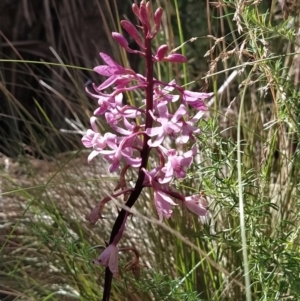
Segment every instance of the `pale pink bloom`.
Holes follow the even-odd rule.
[[[154,89],[153,99],[154,101],[154,105],[157,106],[157,104],[164,101],[171,102],[175,102],[181,97],[178,95],[172,95],[171,92],[175,89],[173,85],[176,85],[175,80],[172,80],[172,81],[162,88],[161,87],[160,85],[156,85]]]
[[[170,196],[169,196],[165,193],[157,189],[154,189],[154,201],[155,205],[159,218],[160,221],[162,221],[164,216],[167,219],[171,217],[173,211],[171,209],[171,205],[177,205],[171,198]]]
[[[114,130],[122,135],[126,136],[130,135],[135,132],[136,132],[136,125],[129,122],[128,122],[127,118],[123,117],[121,117],[123,121],[123,124],[125,128],[118,126],[115,124],[110,124],[110,125]]]
[[[161,173],[160,169],[156,168],[148,172],[147,170],[143,169],[145,173],[146,177],[150,184],[153,188],[154,192],[154,201],[155,205],[159,218],[160,221],[162,221],[164,216],[167,219],[171,217],[172,212],[171,207],[171,205],[177,205],[167,193],[166,193],[169,189],[168,185],[163,185],[158,182],[158,178],[157,178],[160,174]],[[145,183],[147,184],[147,180]]]
[[[94,264],[101,264],[102,266],[109,267],[110,271],[115,275],[118,274],[118,246],[117,248],[116,244],[110,244],[100,255],[97,260],[94,260]]]
[[[186,103],[199,110],[206,111],[207,108],[206,107],[203,101],[203,99],[211,98],[210,97],[214,94],[212,93],[194,92],[193,91],[185,90],[184,90],[182,94],[183,96],[183,103]]]
[[[109,171],[112,172],[116,171],[118,169],[122,156],[127,163],[133,167],[139,167],[141,163],[141,158],[133,156],[135,151],[133,147],[141,145],[141,141],[138,135],[142,132],[138,132],[138,129],[135,124],[131,124],[123,117],[123,122],[126,128],[124,129],[115,125],[111,125],[111,127],[116,129],[116,131],[122,134],[126,135],[126,137],[118,137],[114,134],[108,132],[103,136],[98,132],[96,124],[97,117],[91,117],[91,125],[92,129],[88,129],[86,134],[83,136],[82,141],[83,145],[88,148],[93,148],[93,150],[88,157],[88,162],[90,162],[93,158],[99,154],[102,154],[107,161],[112,164],[109,167]]]
[[[116,75],[121,75],[126,74],[126,72],[127,70],[122,66],[118,64],[108,55],[104,53],[100,52],[100,55],[103,60],[107,65],[100,65],[94,68],[94,72],[95,70],[98,74],[109,77],[109,76]]]
[[[168,158],[168,161],[165,166],[162,170],[165,172],[165,176],[163,180],[160,180],[160,183],[167,183],[171,181],[174,176],[177,178],[185,178],[186,176],[186,169],[191,165],[193,161],[193,157],[195,156],[196,152],[196,147],[194,146],[191,150],[187,152],[182,155],[178,155],[178,152],[174,149],[168,150],[167,149],[166,154]]]
[[[208,211],[207,210],[207,204],[206,199],[200,194],[196,194],[198,195],[194,195],[187,197],[185,197],[185,201],[183,204],[192,212],[199,216],[206,216]]]
[[[138,133],[134,133],[130,135],[130,136],[119,139],[121,142],[117,145],[112,145],[111,150],[104,150],[100,151],[101,155],[102,153],[104,157],[111,165],[109,167],[109,172],[115,172],[119,167],[122,156],[123,157],[127,164],[128,164],[133,167],[139,167],[141,163],[141,158],[139,157],[134,157],[134,150],[132,147],[135,142],[136,134]]]
[[[199,111],[194,117],[187,121],[185,121],[183,120],[181,135],[177,137],[176,142],[176,143],[180,144],[184,144],[188,142],[189,140],[193,142],[195,139],[193,135],[193,134],[197,134],[200,133],[200,129],[199,128],[194,126],[194,124],[196,124],[205,113],[203,111]]]
[[[123,157],[127,163],[133,167],[139,167],[141,163],[141,158],[137,157],[138,158],[133,158],[133,149],[129,147],[122,149],[118,147],[114,150],[107,150],[101,151],[101,155],[102,153],[104,157],[111,165],[109,167],[109,172],[116,172],[119,167],[122,156]]]
[[[126,213],[125,217],[121,226],[118,232],[113,240],[111,244],[108,245],[105,249],[100,255],[97,260],[94,261],[94,264],[101,264],[101,265],[109,268],[112,273],[112,274],[116,275],[118,272],[118,254],[119,250],[117,246],[117,245],[122,237],[124,230],[125,230],[125,226],[128,215],[128,213]]]
[[[136,76],[129,74],[125,74],[127,75],[112,75],[99,86],[97,88],[97,86],[93,84],[93,86],[96,92],[98,92],[98,93],[105,89],[106,89],[114,84],[116,84],[116,89],[117,89],[112,95],[110,94],[106,94],[106,96],[111,96],[117,93],[125,92],[125,88],[124,87],[134,80],[135,78],[136,80]],[[131,91],[140,87],[142,88],[145,86],[141,85],[138,85],[140,86],[131,87]]]
[[[122,104],[123,94],[121,93],[114,96],[106,96],[98,95],[98,102],[99,108],[98,108],[94,111],[94,115],[102,115],[106,113],[109,109],[116,107],[117,103],[121,102]]]
[[[136,118],[141,115],[140,111],[139,111],[135,108],[127,105],[123,106],[122,101],[123,97],[121,95],[123,94],[119,94],[115,97],[115,101],[114,106],[111,106],[108,112],[105,113],[105,117],[108,124],[112,127],[116,126],[120,120],[123,120],[125,126],[127,129],[125,122],[127,122],[127,118]]]
[[[96,156],[101,153],[101,151],[107,147],[107,146],[112,147],[116,146],[117,139],[116,141],[117,136],[113,134],[108,132],[103,136],[99,133],[96,124],[97,117],[91,117],[90,120],[91,125],[92,129],[88,129],[86,134],[83,136],[81,140],[84,146],[88,148],[93,148],[93,150],[88,157],[88,162],[89,162]]]
[[[150,139],[147,144],[152,147],[156,147],[160,145],[167,134],[172,137],[181,130],[182,126],[182,121],[178,121],[187,113],[186,109],[184,105],[180,105],[178,109],[169,121],[170,115],[167,106],[167,102],[160,102],[157,106],[159,116],[158,118],[154,116],[153,112],[149,112],[151,113],[153,119],[162,124],[160,127],[154,127],[146,129],[146,133],[151,137],[157,136],[153,143]]]

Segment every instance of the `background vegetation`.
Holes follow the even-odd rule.
[[[299,183],[300,157],[298,138],[300,132],[299,115],[299,30],[296,0],[292,9],[285,1],[238,1],[163,0],[152,2],[165,8],[163,30],[156,43],[166,42],[172,48],[178,47],[189,59],[188,65],[171,67],[163,64],[156,70],[157,76],[167,81],[173,79],[189,85],[189,89],[214,91],[216,96],[208,104],[210,110],[198,126],[203,130],[197,141],[199,152],[198,160],[185,180],[174,184],[179,189],[189,191],[205,191],[209,203],[210,215],[206,220],[200,220],[179,208],[172,219],[162,224],[157,222],[150,195],[147,191],[137,205],[135,217],[130,221],[121,245],[134,245],[140,252],[144,265],[139,278],[124,269],[114,284],[112,300],[300,300],[300,259],[299,236],[300,222]],[[134,57],[128,56],[111,40],[110,32],[119,30],[118,20],[125,18],[134,19],[130,11],[131,1],[104,0],[86,1],[43,1],[1,1],[0,18],[0,140],[1,162],[0,177],[0,300],[100,300],[104,269],[91,263],[100,251],[109,234],[116,212],[114,205],[108,207],[103,221],[91,228],[84,218],[91,208],[116,185],[117,177],[107,174],[107,166],[100,160],[90,166],[86,164],[87,152],[82,149],[80,141],[96,103],[85,95],[84,86],[103,80],[93,74],[92,69],[98,63],[98,51],[110,53],[119,62],[143,72],[143,65]],[[128,93],[127,100],[133,102],[142,96]],[[251,282],[251,287],[245,287],[245,274]],[[131,259],[125,256],[121,260],[121,266]]]

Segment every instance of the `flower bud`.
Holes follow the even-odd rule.
[[[128,47],[128,43],[124,36],[119,33],[115,32],[114,33],[113,31],[112,36],[114,39],[115,40],[119,43],[121,47],[126,48]]]
[[[176,63],[183,63],[187,62],[187,58],[183,55],[176,53],[172,54],[171,54],[167,56],[164,60],[169,62]]]
[[[145,1],[142,1],[140,5],[140,16],[139,18],[141,22],[147,29],[148,30],[147,34],[148,36],[151,32],[150,20],[150,16],[149,16],[147,8],[146,3]]]
[[[121,23],[121,24],[124,29],[137,43],[142,49],[146,49],[145,48],[143,44],[142,41],[139,36],[139,34],[135,26],[130,22],[126,20],[122,20]]]
[[[101,204],[99,204],[93,208],[90,213],[86,215],[86,219],[91,225],[95,225],[96,222],[100,219],[102,219],[101,211],[103,210],[103,206],[102,208]]]
[[[163,45],[162,45],[158,48],[156,53],[156,57],[158,61],[162,61],[164,58],[168,50],[168,46],[165,44]]]
[[[161,21],[163,13],[163,9],[160,7],[155,11],[154,16],[155,30],[155,34],[153,35],[156,35],[160,28]]]
[[[129,49],[128,43],[124,36],[121,34],[117,32],[114,32],[113,31],[112,36],[116,42],[128,52],[131,53],[138,53],[138,51],[134,50],[130,48]]]
[[[132,10],[137,17],[140,18],[140,10],[137,4],[134,3],[132,6]]]
[[[149,19],[152,15],[152,6],[150,1],[149,0],[146,4],[146,8],[148,13]]]

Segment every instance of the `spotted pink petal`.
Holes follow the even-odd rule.
[[[124,72],[120,71],[120,69],[114,66],[100,65],[96,67],[93,70],[99,74],[105,76],[110,76],[115,75],[124,74]]]
[[[119,68],[120,70],[124,70],[124,67],[115,62],[110,56],[102,52],[100,52],[100,55],[104,62],[109,66],[113,66]]]

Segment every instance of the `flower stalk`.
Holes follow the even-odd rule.
[[[137,73],[133,70],[124,68],[104,53],[99,53],[106,65],[95,66],[94,70],[101,75],[108,77],[100,86],[93,85],[94,91],[86,91],[93,97],[98,98],[98,107],[91,118],[91,127],[81,140],[84,146],[93,149],[88,158],[89,163],[96,155],[101,155],[110,163],[109,172],[114,172],[119,170],[121,164],[125,161],[125,165],[122,169],[119,182],[112,197],[124,196],[125,206],[131,208],[139,198],[140,194],[145,187],[151,187],[154,192],[154,201],[160,221],[172,216],[172,207],[177,205],[174,199],[181,202],[187,209],[200,216],[205,216],[207,212],[206,202],[203,193],[186,197],[179,192],[173,190],[170,185],[173,179],[181,179],[186,177],[186,170],[190,167],[197,152],[196,146],[191,144],[195,142],[194,135],[201,133],[196,124],[205,113],[206,107],[203,100],[211,97],[212,93],[203,93],[188,91],[173,80],[169,83],[165,83],[154,78],[154,64],[159,62],[182,63],[188,61],[183,55],[174,53],[168,54],[168,45],[161,45],[153,55],[152,51],[152,41],[159,32],[163,9],[159,7],[153,14],[151,3],[144,0],[138,5],[133,3],[132,10],[139,20],[142,26],[135,27],[130,21],[121,21],[122,28],[140,45],[140,51],[130,49],[127,41],[121,33],[111,33],[116,42],[128,52],[142,56],[145,62],[146,76]],[[118,254],[120,250],[117,246],[123,234],[128,213],[123,208],[119,213],[112,228],[108,245],[95,262],[106,267],[103,301],[108,301],[110,296],[112,277],[118,270]],[[145,92],[144,104],[141,108],[122,104],[123,93],[142,88]],[[103,207],[112,199],[106,196],[92,211],[88,218],[93,225],[102,216]],[[97,131],[96,116],[104,116],[113,132],[102,135]],[[183,153],[164,144],[165,137],[175,139],[177,145],[190,144],[190,148],[187,152]],[[126,178],[126,173],[129,168],[138,168],[138,175],[134,187],[127,187]],[[151,169],[147,170],[149,158],[152,152],[156,153],[159,159],[159,163]],[[177,111],[173,113],[169,112],[169,103],[180,102]],[[189,115],[189,106],[199,111],[193,116]],[[114,86],[112,93],[105,93],[105,89]],[[177,90],[177,95],[171,94]],[[134,122],[138,117],[139,123]],[[142,34],[138,32],[142,27]]]

